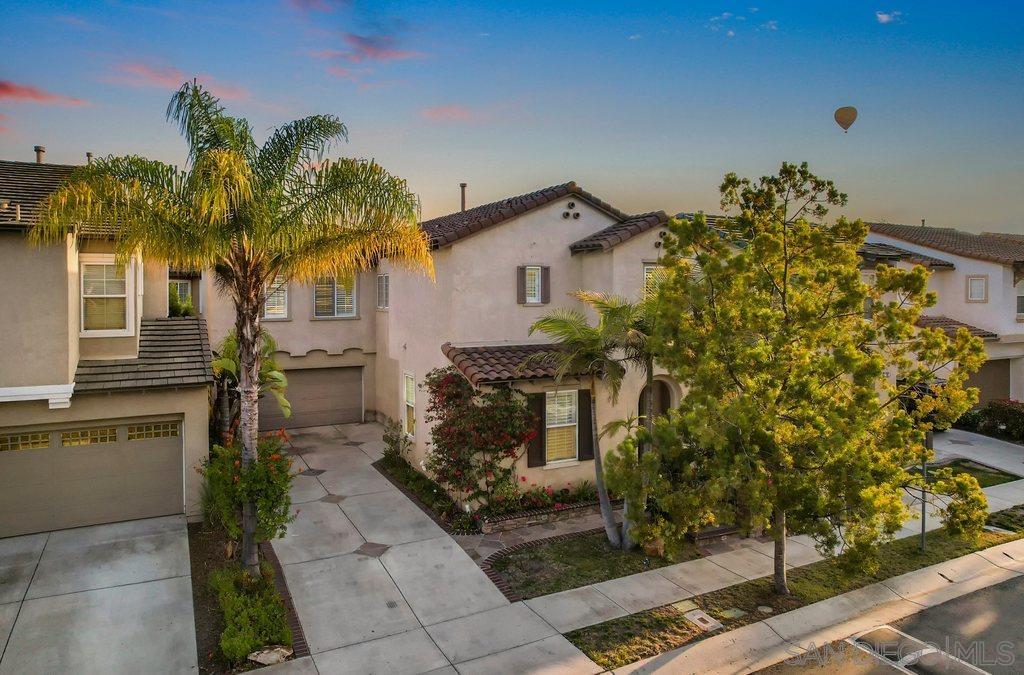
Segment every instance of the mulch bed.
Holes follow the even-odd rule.
[[[222,659],[219,649],[219,640],[224,628],[223,617],[215,595],[210,588],[209,581],[210,573],[227,565],[225,553],[228,540],[224,532],[203,522],[188,524],[189,551],[192,579],[192,589],[199,671],[200,675],[223,675],[256,669],[255,663],[251,668],[234,668]],[[292,632],[294,658],[308,656],[309,652],[305,637],[286,584],[281,565],[269,543],[260,546],[262,555],[271,565],[275,574],[275,585],[288,613],[288,622]]]

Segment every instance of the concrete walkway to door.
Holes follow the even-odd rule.
[[[274,542],[312,656],[283,665],[277,673],[449,673],[506,672],[593,673],[601,670],[524,603],[510,604],[460,546],[371,465],[383,453],[382,428],[374,423],[294,430],[291,436],[297,475],[292,491],[296,518],[285,537]]]
[[[187,531],[184,516],[170,516],[0,539],[0,665],[0,673],[193,673],[198,671]]]

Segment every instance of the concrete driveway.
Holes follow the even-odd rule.
[[[980,434],[957,429],[951,429],[934,434],[934,447],[937,460],[950,460],[958,458],[970,459],[1018,476],[1024,476],[1024,446],[1004,441]]]
[[[0,539],[0,643],[3,647],[0,674],[25,673],[198,672],[186,522],[183,516],[171,516]]]

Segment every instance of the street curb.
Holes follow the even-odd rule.
[[[782,614],[774,616],[614,670],[615,675],[628,673],[750,673],[858,632],[900,619],[961,596],[1024,575],[1024,538],[1012,541],[882,581]]]

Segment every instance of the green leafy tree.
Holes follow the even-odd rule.
[[[915,328],[916,319],[937,297],[927,290],[928,270],[878,266],[874,287],[863,283],[858,250],[868,231],[861,222],[824,220],[830,206],[847,203],[832,182],[813,175],[807,167],[784,163],[778,174],[751,181],[728,173],[721,187],[723,210],[733,215],[710,224],[703,215],[669,224],[653,347],[660,363],[687,389],[669,424],[659,425],[667,455],[651,458],[652,494],[661,497],[675,534],[714,521],[736,523],[749,530],[768,528],[775,541],[774,582],[777,593],[786,594],[786,535],[792,528],[813,535],[826,553],[842,546],[852,559],[868,560],[877,543],[897,531],[909,514],[901,499],[902,487],[915,480],[906,469],[922,457],[924,432],[932,425],[948,425],[976,401],[976,391],[965,387],[966,377],[984,362],[983,343],[962,329],[952,338],[939,330]],[[983,498],[977,486],[960,481],[952,511]],[[951,518],[962,530],[976,527],[977,518]]]
[[[418,201],[403,180],[391,175],[373,161],[325,158],[332,143],[348,138],[345,125],[333,115],[316,115],[293,121],[275,130],[261,146],[255,141],[249,121],[228,115],[218,99],[196,83],[186,83],[172,96],[166,117],[176,123],[188,144],[188,163],[185,169],[136,156],[101,158],[76,171],[70,180],[47,199],[30,239],[37,243],[63,242],[69,231],[76,236],[101,226],[113,234],[118,262],[125,263],[137,254],[184,269],[212,269],[217,286],[234,304],[240,368],[239,374],[241,462],[247,468],[257,455],[261,314],[269,291],[288,279],[307,284],[327,275],[349,280],[382,259],[433,274],[427,239],[418,226]],[[259,574],[255,504],[249,501],[243,509],[242,562],[251,575]]]
[[[237,337],[232,329],[222,340],[212,362],[212,366],[217,383],[218,393],[218,430],[222,438],[226,438],[240,413],[240,407],[237,394],[238,376],[241,369]],[[259,343],[260,367],[258,382],[260,396],[268,394],[274,397],[285,418],[291,415],[291,405],[285,396],[288,384],[287,378],[274,358],[277,348],[276,342],[267,331],[263,329]]]

